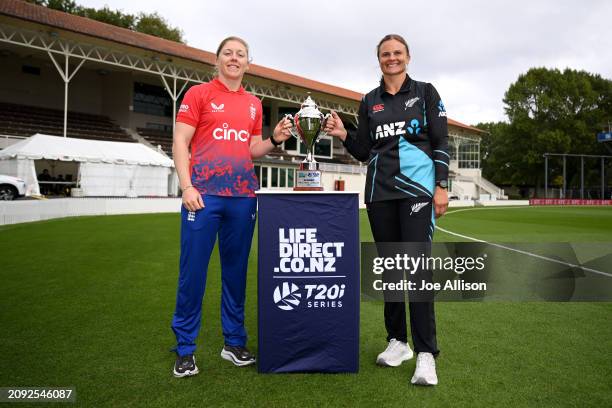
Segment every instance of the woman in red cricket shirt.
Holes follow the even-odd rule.
[[[198,374],[194,355],[196,338],[201,325],[201,309],[209,260],[218,234],[222,282],[221,317],[225,345],[221,351],[221,357],[241,367],[255,363],[255,357],[246,347],[247,336],[244,326],[244,310],[247,267],[256,215],[256,200],[254,192],[258,187],[252,159],[263,156],[290,137],[291,124],[286,118],[279,122],[270,138],[262,140],[262,105],[259,99],[245,91],[240,82],[249,66],[249,48],[245,41],[237,37],[228,37],[222,41],[217,50],[217,77],[211,82],[194,86],[188,90],[180,106],[174,135],[173,154],[182,192],[181,248],[177,300],[172,325],[177,341],[176,351],[177,357],[173,371],[175,377],[184,377]]]

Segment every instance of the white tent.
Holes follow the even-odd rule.
[[[165,196],[176,191],[177,185],[173,161],[161,153],[139,143],[112,142],[60,137],[36,134],[0,151],[0,173],[19,177],[26,181],[28,195],[40,194],[35,166],[35,160],[71,161],[79,163],[78,183],[84,196],[132,196]]]

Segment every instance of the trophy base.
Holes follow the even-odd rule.
[[[296,170],[296,183],[292,191],[323,191],[322,178],[322,172],[318,170]]]

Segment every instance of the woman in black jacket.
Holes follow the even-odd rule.
[[[409,48],[402,36],[391,34],[384,37],[377,46],[377,55],[382,75],[380,85],[364,96],[359,107],[359,125],[355,134],[348,134],[339,116],[334,111],[326,126],[327,133],[340,138],[349,152],[358,160],[368,162],[365,192],[365,200],[373,235],[376,243],[397,242],[432,242],[435,219],[444,214],[448,206],[447,185],[449,161],[446,111],[435,88],[431,84],[413,80],[406,72],[410,58]],[[413,384],[434,385],[438,382],[434,358],[438,353],[433,299],[409,302],[412,339],[417,356],[416,370],[412,379]],[[406,313],[404,301],[385,301],[384,313],[388,345],[385,351],[378,355],[377,364],[396,367],[414,355],[407,341]],[[418,275],[431,281],[431,271],[424,270]]]

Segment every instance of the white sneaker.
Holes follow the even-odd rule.
[[[413,376],[411,380],[411,384],[426,385],[438,385],[438,380],[436,372],[435,361],[434,356],[430,353],[424,352],[420,352],[417,356],[416,368]]]
[[[391,339],[385,351],[379,354],[376,361],[377,364],[385,366],[390,366],[395,367],[400,365],[404,361],[411,359],[413,356],[413,352],[407,343],[402,342],[395,339]]]

